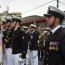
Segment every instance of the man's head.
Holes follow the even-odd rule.
[[[6,29],[6,20],[2,20],[2,28],[5,29]]]
[[[23,26],[23,29],[25,32],[28,31],[28,27],[27,26]]]
[[[31,23],[30,28],[32,31],[37,29],[37,26],[33,24],[32,25]]]
[[[12,21],[12,16],[7,16],[6,19],[6,27],[10,28],[10,24]]]
[[[15,16],[12,16],[12,20],[13,20],[11,23],[11,27],[15,27],[16,25],[20,25],[20,22],[22,22],[21,19]]]
[[[44,14],[44,15],[46,18],[46,20],[49,26],[52,28],[56,27],[56,26],[61,24],[64,18],[65,14],[65,13],[59,10],[59,9],[52,6],[49,6],[47,14]]]

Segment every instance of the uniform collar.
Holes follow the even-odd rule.
[[[62,26],[59,25],[57,26],[53,29],[51,30],[52,32],[53,33]]]
[[[32,33],[36,31],[34,30],[33,30]]]

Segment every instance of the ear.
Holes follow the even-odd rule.
[[[60,23],[60,20],[57,16],[56,19],[56,23]]]

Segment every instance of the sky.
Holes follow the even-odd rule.
[[[57,2],[56,1],[58,0],[4,0],[0,0],[0,12],[6,11],[8,6],[9,8],[9,12],[21,12],[23,18],[29,16],[36,15],[43,16],[43,14],[47,13],[48,6],[55,6],[56,7],[57,6]],[[59,0],[60,1],[59,4],[59,9],[63,11],[65,11],[65,0]]]

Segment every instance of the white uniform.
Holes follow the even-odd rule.
[[[26,64],[29,65],[38,65],[38,51],[36,50],[34,51],[28,51]]]
[[[12,52],[11,48],[6,48],[6,57],[7,65],[12,65]]]
[[[12,52],[11,48],[6,48],[6,52],[4,56],[3,54],[3,65],[12,65],[13,64],[12,61]]]
[[[20,58],[21,53],[17,53],[19,54],[13,54],[13,65],[24,65],[25,63],[25,61],[24,63],[25,59]]]

